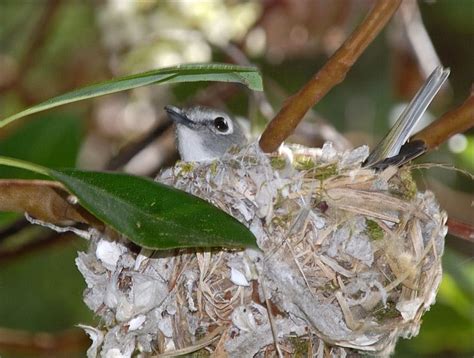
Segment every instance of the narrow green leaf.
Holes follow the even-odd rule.
[[[20,118],[52,108],[66,104],[122,91],[147,85],[184,82],[209,81],[235,82],[244,84],[253,90],[257,90],[261,91],[263,88],[261,76],[256,68],[239,66],[224,64],[188,64],[178,66],[160,69],[123,77],[85,87],[50,99],[6,118],[0,121],[0,128]]]
[[[40,165],[25,161],[13,158],[6,157],[4,156],[0,156],[0,165],[4,165],[17,168],[23,169],[47,176],[49,176],[49,169]]]
[[[95,216],[140,246],[152,249],[166,249],[192,247],[258,247],[254,236],[241,222],[204,200],[187,193],[149,179],[125,174],[81,171],[73,169],[54,170],[21,160],[0,156],[0,164],[29,170],[52,177],[63,184],[72,193],[77,196],[81,205]]]
[[[191,247],[256,247],[256,242],[254,236],[246,227],[231,216],[203,200],[187,193],[145,178],[124,174],[80,171],[72,169],[50,170],[50,176],[63,183],[71,192],[79,198],[80,204],[98,218],[126,236],[132,241],[142,247],[154,249],[165,249]]]

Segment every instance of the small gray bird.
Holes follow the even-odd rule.
[[[204,161],[220,157],[233,146],[241,146],[246,144],[247,140],[242,129],[239,124],[226,113],[215,109],[201,106],[195,106],[183,109],[172,106],[166,106],[165,109],[170,117],[176,124],[177,128],[178,150],[183,161]]]
[[[211,108],[200,106],[195,106],[184,109],[166,105],[165,109],[170,117],[177,125],[178,148],[183,161],[204,161],[220,157],[233,146],[241,146],[246,144],[247,140],[242,129],[237,122],[224,112]],[[390,165],[400,166],[426,152],[426,146],[424,142],[418,141],[406,142],[415,126],[449,75],[449,69],[438,66],[432,73],[383,140],[374,149],[363,165],[381,170]]]

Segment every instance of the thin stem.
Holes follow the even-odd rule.
[[[31,171],[47,176],[49,176],[49,170],[46,168],[42,166],[32,163],[13,158],[6,157],[2,156],[0,156],[0,165],[4,165],[14,167]]]
[[[0,327],[0,348],[4,351],[19,353],[35,356],[42,354],[46,354],[50,356],[61,353],[67,353],[80,352],[85,350],[89,343],[89,339],[83,331],[78,329],[70,329],[54,333],[46,332],[30,332],[23,330],[17,330],[8,328]]]
[[[474,225],[460,221],[451,217],[447,219],[447,223],[449,234],[450,234],[459,238],[465,240],[469,242],[474,243]]]
[[[172,123],[169,119],[164,118],[153,130],[148,133],[141,139],[137,141],[131,143],[126,146],[114,157],[108,162],[105,169],[108,170],[118,170],[127,163],[164,133],[171,127]]]
[[[467,99],[458,107],[446,113],[419,132],[412,137],[409,141],[420,140],[424,142],[428,151],[433,150],[443,143],[453,135],[458,133],[462,133],[473,127],[474,127],[474,90],[471,90],[471,92]]]
[[[320,101],[333,87],[343,81],[347,73],[363,52],[383,28],[391,18],[401,3],[401,0],[379,0],[371,10],[366,18],[352,34],[336,52],[305,86],[295,95],[287,99],[283,106],[279,112],[268,125],[263,133],[259,142],[261,149],[265,152],[274,152],[279,146],[294,130],[303,117],[309,109]]]

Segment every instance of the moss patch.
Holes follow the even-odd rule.
[[[180,170],[179,175],[184,175],[188,174],[193,171],[194,167],[194,164],[191,162],[181,162],[179,166]]]
[[[396,309],[396,305],[394,302],[388,301],[385,307],[384,307],[383,303],[378,304],[375,308],[373,312],[373,316],[375,317],[378,322],[385,322],[389,319],[394,319],[400,317],[400,312]]]
[[[286,164],[286,160],[282,157],[272,157],[270,160],[271,165],[273,169],[277,170],[281,170],[285,168]]]
[[[384,238],[384,232],[382,228],[374,221],[366,218],[366,233],[372,241],[373,240],[380,240]]]
[[[315,172],[314,177],[316,179],[321,180],[321,181],[333,176],[337,175],[338,173],[336,164],[330,164],[330,165],[318,167]]]

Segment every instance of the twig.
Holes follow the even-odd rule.
[[[402,0],[379,0],[375,5],[361,25],[360,25],[328,61],[318,73],[295,95],[287,99],[282,108],[279,112],[266,128],[259,142],[260,146],[264,152],[274,152],[284,140],[291,134],[308,110],[317,103],[336,85],[343,81],[347,73],[355,62],[367,47],[384,27],[397,9]]]
[[[261,287],[265,300],[268,316],[273,339],[276,352],[279,358],[282,358],[283,356],[280,346],[278,342],[278,333],[274,318],[272,312],[272,307],[270,299],[268,298],[268,294],[265,287],[264,281],[260,279],[258,280],[262,283]]]
[[[305,116],[306,120],[299,123],[295,130],[292,141],[311,147],[321,147],[325,141],[329,141],[333,142],[335,148],[342,151],[352,148],[353,146],[347,138],[342,134],[325,118],[313,109]],[[272,91],[276,98],[282,100],[288,97],[288,93],[276,82],[270,78],[265,81],[265,86],[268,90]]]
[[[422,169],[427,169],[438,168],[446,170],[448,170],[459,173],[465,176],[469,179],[474,181],[474,174],[473,174],[468,171],[464,169],[458,168],[451,164],[439,163],[433,163],[427,162],[429,163],[423,163],[411,164],[407,165],[407,168],[411,170]]]
[[[50,357],[59,353],[71,353],[85,350],[90,342],[88,338],[82,330],[72,329],[65,330],[57,333],[39,332],[30,332],[22,330],[17,330],[0,327],[0,350],[28,354],[34,356],[42,354],[49,354]]]
[[[167,352],[152,356],[158,358],[168,357],[172,357],[189,354],[195,352],[208,346],[218,339],[220,335],[224,333],[224,331],[229,327],[221,326],[214,329],[213,331],[203,338],[199,340],[193,345],[185,348],[173,350],[174,351]]]
[[[44,221],[55,223],[67,221],[72,221],[90,224],[94,226],[104,227],[99,220],[78,204],[71,200],[71,196],[62,184],[53,181],[39,180],[5,179],[0,179],[0,211],[9,211],[21,213],[27,212],[33,216]]]
[[[450,234],[459,238],[467,241],[471,243],[474,243],[474,226],[471,224],[465,223],[453,218],[448,218],[447,223],[449,234]]]
[[[120,168],[130,161],[134,157],[141,151],[153,142],[164,133],[167,129],[171,127],[172,122],[163,117],[163,121],[141,139],[137,141],[131,143],[126,146],[114,157],[110,160],[106,166],[105,170],[116,170]]]
[[[467,99],[458,107],[446,113],[419,132],[412,137],[409,141],[420,140],[424,142],[428,151],[433,150],[443,143],[453,135],[458,133],[462,133],[473,127],[474,127],[474,90],[471,90],[471,92]]]

